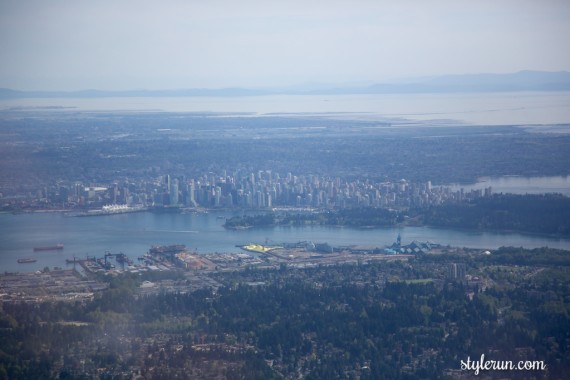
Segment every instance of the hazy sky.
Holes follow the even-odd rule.
[[[524,70],[570,71],[570,0],[446,0],[412,1],[354,0],[350,1],[272,0],[165,0],[157,1],[135,0],[0,0],[0,86],[24,90],[131,89],[168,89],[202,87],[297,85],[309,82],[330,83],[369,83],[408,77],[471,73],[503,73]]]

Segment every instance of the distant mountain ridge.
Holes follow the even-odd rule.
[[[555,72],[532,71],[528,70],[507,74],[482,74],[460,75],[451,75],[439,77],[431,80],[431,84],[442,86],[461,86],[476,89],[490,90],[494,88],[500,91],[505,88],[508,91],[531,91],[533,90],[538,91],[545,90],[549,91],[564,90],[570,89],[570,72],[563,71]]]
[[[360,94],[394,94],[417,93],[458,93],[491,92],[544,91],[570,91],[570,72],[564,71],[555,72],[533,71],[521,71],[516,73],[504,74],[484,74],[450,75],[413,80],[405,83],[382,83],[365,86],[352,86],[316,85],[299,88],[292,87],[286,88],[266,88],[256,89],[235,87],[214,89],[195,88],[191,89],[167,90],[137,90],[115,91],[96,90],[68,91],[22,91],[4,88],[0,88],[0,99],[29,98],[87,98],[110,97],[181,97],[202,96],[225,97],[273,95],[337,95]]]

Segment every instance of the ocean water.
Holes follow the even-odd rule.
[[[16,109],[50,109],[55,112],[72,110],[87,111],[132,111],[197,112],[245,113],[255,115],[302,113],[320,114],[325,113],[335,113],[336,117],[384,120],[430,122],[434,124],[521,125],[535,125],[570,124],[570,92],[507,92],[502,93],[444,94],[377,94],[355,95],[289,95],[226,97],[134,97],[74,99],[70,98],[16,99],[0,100],[0,110]]]
[[[512,176],[505,176],[501,177],[490,177],[480,178],[478,182],[474,184],[461,185],[457,184],[449,186],[454,192],[462,188],[467,192],[473,190],[481,190],[490,187],[494,193],[532,194],[558,193],[566,196],[570,196],[570,176],[554,176],[534,177]]]

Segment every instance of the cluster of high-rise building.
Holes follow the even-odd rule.
[[[26,197],[10,198],[26,202],[32,207],[91,208],[111,204],[139,205],[160,207],[255,208],[259,209],[280,207],[329,208],[366,207],[402,208],[411,207],[423,207],[472,198],[492,195],[491,188],[465,193],[463,189],[453,192],[449,186],[432,186],[431,182],[415,183],[403,179],[398,181],[376,181],[369,179],[347,179],[314,175],[295,175],[291,173],[281,175],[270,170],[261,170],[256,172],[210,173],[194,178],[179,176],[164,175],[149,179],[127,180],[109,184],[89,184],[60,182],[57,186],[45,187]],[[8,200],[4,199],[4,208]]]

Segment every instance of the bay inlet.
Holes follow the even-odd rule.
[[[240,230],[228,230],[223,227],[224,220],[241,212],[220,211],[216,212],[189,214],[142,212],[83,218],[70,217],[60,213],[0,214],[0,230],[4,232],[0,238],[0,272],[9,272],[41,270],[45,267],[66,267],[66,260],[75,257],[83,259],[88,255],[102,257],[106,251],[114,253],[122,252],[132,259],[142,256],[153,245],[185,244],[190,251],[201,254],[215,252],[240,252],[236,245],[258,243],[276,244],[286,242],[311,241],[315,243],[328,243],[334,246],[344,246],[359,245],[381,247],[392,244],[400,233],[404,244],[416,240],[469,248],[493,249],[503,246],[512,246],[528,248],[548,247],[570,250],[570,238],[561,238],[510,233],[467,231],[418,227],[360,229],[356,228],[319,226],[301,227],[275,227]],[[65,248],[61,250],[34,252],[33,247],[53,245],[63,243]],[[34,258],[35,262],[20,264],[16,261],[22,258]]]

